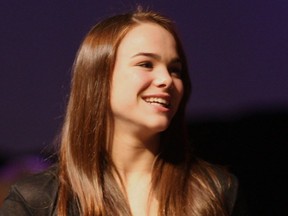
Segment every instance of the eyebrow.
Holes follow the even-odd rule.
[[[138,53],[132,56],[131,58],[137,57],[140,56],[144,56],[153,58],[158,60],[161,59],[160,55],[153,53],[139,52],[141,53]]]
[[[162,59],[161,58],[161,56],[157,54],[153,53],[142,52],[138,53],[132,56],[131,58],[137,57],[140,56],[144,56],[148,57],[158,60]],[[175,57],[177,58],[172,59],[171,63],[181,63],[182,65],[182,62],[180,58],[179,57]]]

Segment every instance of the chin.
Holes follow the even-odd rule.
[[[164,122],[159,123],[161,122],[159,122],[152,125],[150,125],[150,128],[148,125],[149,128],[157,133],[165,131],[168,127],[170,122],[171,121],[168,121]]]

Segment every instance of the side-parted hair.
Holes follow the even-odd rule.
[[[117,50],[122,40],[131,29],[143,23],[154,23],[166,29],[175,38],[177,51],[182,64],[182,70],[181,77],[184,88],[184,94],[178,110],[167,129],[160,134],[160,154],[153,168],[152,181],[152,191],[156,196],[159,203],[158,215],[177,216],[191,215],[196,216],[228,215],[224,200],[223,190],[225,189],[213,167],[193,156],[193,149],[187,139],[184,117],[186,104],[190,94],[191,86],[185,54],[172,21],[156,12],[138,10],[135,12],[117,15],[104,20],[95,25],[88,33],[84,39],[78,51],[73,67],[71,90],[61,137],[59,161],[59,175],[58,214],[62,216],[70,215],[68,210],[72,203],[76,203],[80,215],[88,216],[117,215],[132,215],[126,196],[121,191],[115,179],[115,167],[111,158],[110,150],[113,134],[113,118],[110,105],[110,94],[111,80],[116,58]]]

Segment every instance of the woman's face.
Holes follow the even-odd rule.
[[[145,23],[137,26],[128,32],[121,42],[118,48],[115,65],[112,78],[111,97],[111,106],[114,117],[115,125],[115,130],[129,132],[133,133],[154,134],[158,133],[166,129],[177,110],[183,94],[183,84],[181,78],[181,62],[176,50],[176,43],[173,37],[170,33],[160,26],[152,23]]]

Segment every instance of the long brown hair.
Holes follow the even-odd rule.
[[[110,84],[118,46],[123,38],[132,28],[145,22],[156,23],[164,28],[173,35],[177,45],[177,51],[183,66],[182,77],[184,88],[184,95],[178,110],[167,130],[161,133],[160,154],[155,164],[152,177],[152,190],[159,202],[158,215],[193,215],[197,216],[204,215],[226,215],[221,184],[214,169],[208,163],[198,160],[194,157],[186,135],[184,118],[185,108],[190,93],[191,87],[186,59],[181,43],[176,33],[173,22],[156,12],[139,10],[135,12],[113,16],[100,22],[91,29],[84,39],[77,54],[73,67],[73,74],[70,94],[65,121],[63,126],[59,162],[59,175],[58,214],[66,216],[72,203],[76,204],[80,215],[90,216],[111,215],[131,215],[129,204],[119,188],[112,173],[115,168],[109,154],[109,148],[113,131],[113,119],[110,106]]]

